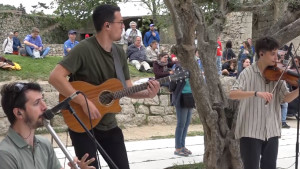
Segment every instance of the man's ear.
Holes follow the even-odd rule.
[[[23,118],[22,114],[23,115],[20,109],[19,108],[15,108],[14,107],[13,112],[16,118],[20,118],[18,117]]]
[[[260,57],[264,55],[264,53],[263,52],[259,52],[259,55]]]

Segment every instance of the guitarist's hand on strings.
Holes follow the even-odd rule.
[[[157,94],[160,88],[160,85],[158,81],[154,80],[149,80],[148,83],[147,92],[148,90],[148,97],[150,98],[154,98]]]
[[[81,106],[84,112],[87,116],[88,118],[89,116],[89,112],[90,111],[91,120],[92,119],[97,119],[101,117],[100,113],[99,112],[99,111],[94,104],[95,103],[92,103],[88,98],[87,102],[88,101],[89,111],[86,104],[86,102],[85,101],[81,102]]]

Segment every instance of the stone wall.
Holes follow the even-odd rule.
[[[122,113],[117,114],[117,118],[119,126],[127,127],[134,126],[148,125],[161,124],[176,124],[176,115],[174,107],[170,105],[170,95],[166,92],[162,92],[156,96],[152,99],[137,99],[123,98],[119,101],[122,108]],[[43,89],[45,101],[49,108],[53,107],[58,104],[58,93],[48,82],[39,82]],[[10,124],[7,119],[0,104],[0,135],[5,134]],[[56,115],[53,121],[53,126],[60,128],[67,128],[63,120],[62,116]],[[199,121],[198,115],[194,109],[193,117],[193,121]],[[4,83],[4,82],[0,83],[0,89]]]
[[[48,16],[46,16],[24,15],[19,13],[8,12],[4,12],[6,13],[0,13],[0,44],[2,45],[3,42],[5,38],[7,38],[8,33],[11,32],[15,31],[19,31],[19,38],[22,42],[26,36],[26,35],[30,34],[33,27],[36,27],[40,29],[40,34],[42,38],[44,44],[51,43],[63,43],[67,38],[68,40],[67,32],[62,29],[57,22],[56,18]],[[2,46],[1,49],[2,51]]]
[[[232,42],[232,48],[236,55],[238,55],[239,50],[242,45],[242,42],[247,40],[247,39],[252,37],[252,16],[253,18],[252,12],[233,12],[228,14],[224,25],[224,29],[222,33],[221,34],[221,39],[223,50],[225,49],[226,43],[229,40],[233,41]]]

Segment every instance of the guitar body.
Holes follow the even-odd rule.
[[[105,94],[106,93],[112,93],[123,89],[123,86],[120,80],[114,78],[106,81],[100,85],[96,86],[82,81],[75,81],[70,83],[75,90],[83,92],[91,102],[93,102],[99,111],[101,115],[102,116],[98,119],[91,120],[92,122],[92,126],[95,127],[100,121],[104,116],[105,114],[110,113],[118,113],[122,110],[119,104],[119,99],[114,99],[109,102],[110,103],[105,103],[101,102],[99,98],[100,96]],[[71,113],[67,110],[62,110],[62,114],[65,122],[70,129],[75,132],[81,133],[85,132],[81,125],[79,123]],[[90,120],[88,116],[89,115],[86,115],[80,105],[72,101],[71,100],[70,104],[72,108],[73,108],[80,119],[90,131],[91,128]],[[60,94],[59,95],[59,102],[63,101],[66,97]]]

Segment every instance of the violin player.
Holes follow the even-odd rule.
[[[253,64],[242,71],[232,88],[229,95],[229,99],[236,99],[240,100],[235,132],[235,138],[240,140],[240,150],[241,156],[245,169],[276,169],[276,163],[278,151],[278,141],[281,134],[281,113],[280,104],[286,102],[290,102],[298,96],[299,89],[289,92],[286,86],[286,82],[284,80],[272,81],[266,83],[267,81],[263,74],[265,68],[269,66],[275,66],[277,59],[279,44],[273,37],[262,37],[256,41],[255,50],[257,55],[258,61]]]

